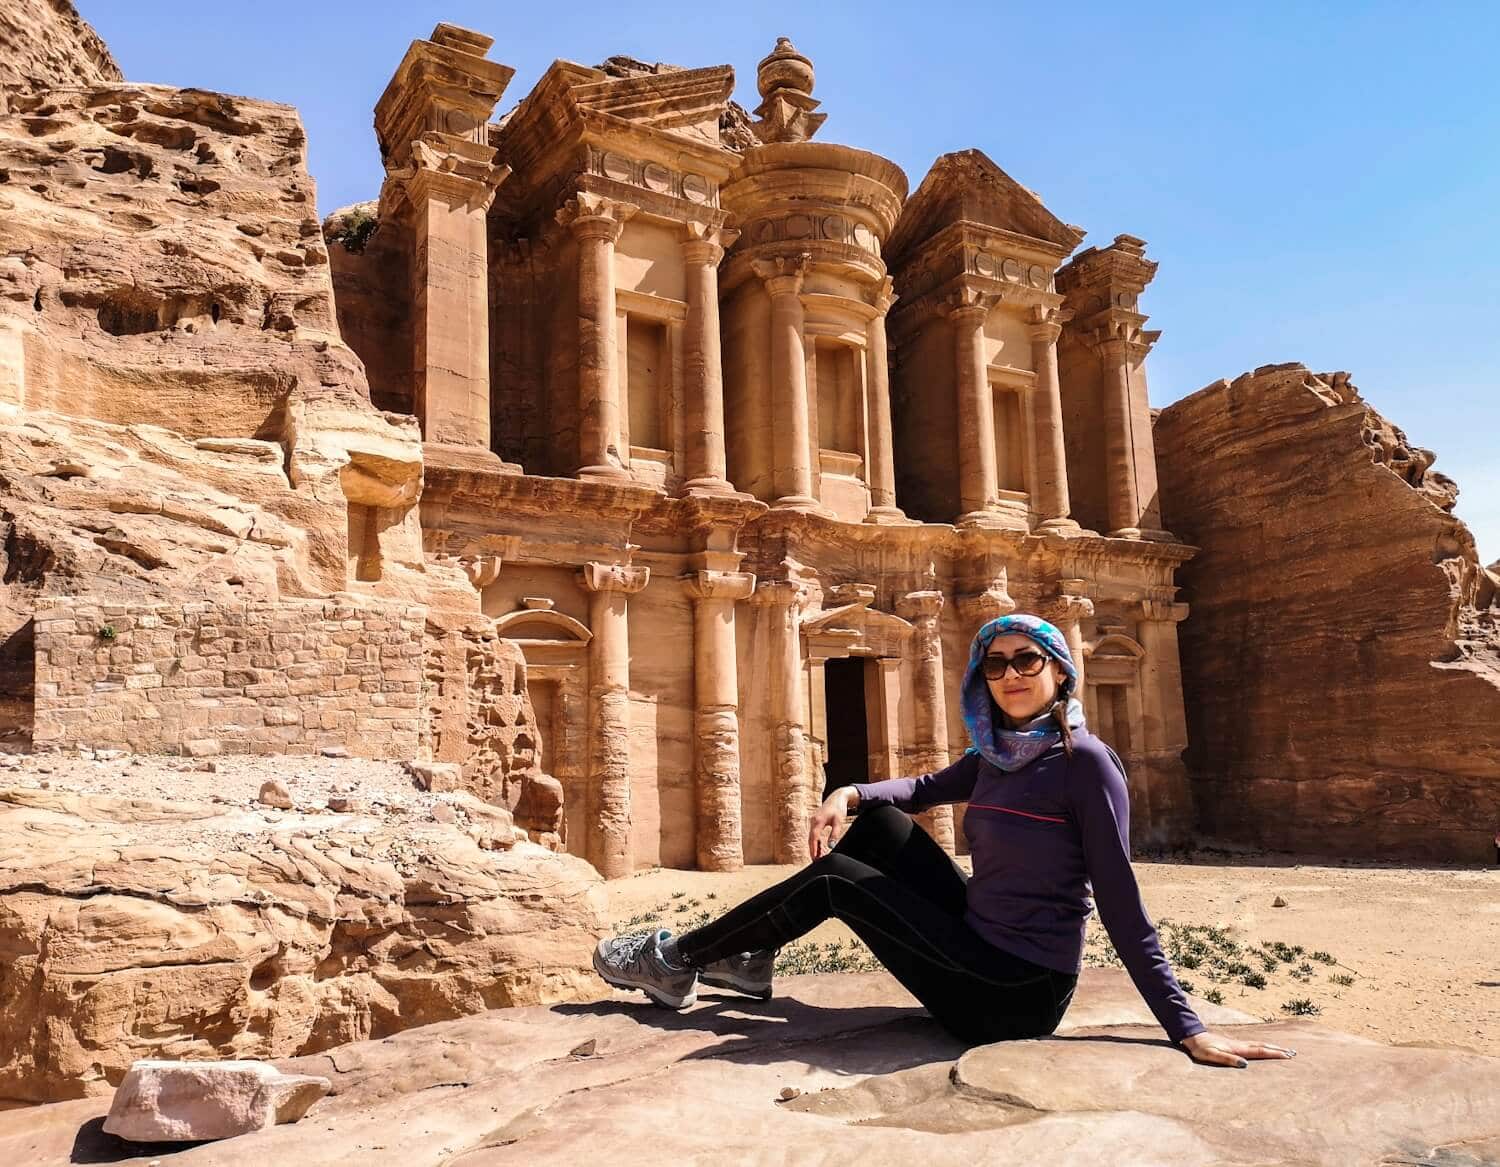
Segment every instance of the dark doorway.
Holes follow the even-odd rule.
[[[825,767],[825,799],[836,787],[869,780],[869,755],[865,684],[866,661],[862,658],[829,659],[824,666],[828,758]]]

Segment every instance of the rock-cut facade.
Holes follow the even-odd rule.
[[[784,39],[757,67],[758,109],[735,106],[731,67],[678,68],[615,58],[595,68],[558,60],[506,115],[494,116],[513,71],[489,57],[490,37],[445,24],[408,49],[374,111],[385,178],[378,202],[340,211],[327,224],[340,334],[363,360],[374,405],[418,420],[425,468],[419,519],[428,560],[468,564],[483,612],[523,654],[542,764],[563,787],[563,844],[613,878],[654,864],[715,870],[804,857],[806,820],[830,785],[935,770],[966,747],[957,698],[971,634],[987,618],[1022,609],[1057,622],[1079,662],[1088,717],[1130,767],[1138,843],[1179,843],[1192,828],[1177,630],[1186,613],[1173,581],[1192,550],[1162,528],[1145,363],[1154,339],[1139,302],[1157,267],[1132,235],[1095,248],[977,149],[941,156],[913,193],[901,168],[875,153],[821,140],[812,64]],[[360,579],[381,574],[381,509],[350,501],[350,565]],[[962,847],[947,807],[927,822],[948,847]]]

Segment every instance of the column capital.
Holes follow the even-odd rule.
[[[556,220],[580,239],[597,238],[613,243],[618,241],[625,224],[639,209],[636,205],[587,192],[582,192],[568,200],[556,213]]]
[[[683,577],[687,592],[695,601],[739,601],[749,598],[755,590],[756,578],[754,574],[703,569]]]
[[[873,291],[871,302],[881,317],[888,314],[891,308],[899,297],[893,290],[893,279],[889,276],[885,276],[876,286]]]
[[[795,580],[760,580],[751,597],[753,603],[782,606],[796,606],[802,604],[808,593],[808,588]]]
[[[682,249],[684,261],[689,264],[702,264],[716,267],[722,261],[725,251],[740,237],[736,229],[689,220],[683,227],[684,237]]]
[[[1175,600],[1176,587],[1160,588],[1161,594],[1150,594],[1137,601],[1134,606],[1136,615],[1142,620],[1147,621],[1178,623],[1186,619],[1189,613],[1189,604]]]
[[[981,292],[973,288],[965,286],[948,296],[940,307],[940,311],[957,322],[975,325],[982,324],[999,300],[998,295]]]
[[[804,279],[811,266],[811,255],[806,252],[796,255],[757,260],[752,263],[752,270],[765,284],[768,292],[774,298],[787,295],[796,295],[800,293]]]
[[[427,201],[438,201],[478,209],[487,209],[498,187],[511,173],[509,166],[493,162],[495,150],[449,135],[430,132],[409,144],[406,165],[389,171],[386,179],[415,207]]]
[[[1136,313],[1117,313],[1111,314],[1097,324],[1087,338],[1101,356],[1109,360],[1139,362],[1145,358],[1161,335],[1160,330],[1146,330],[1139,326],[1147,318]]]
[[[936,590],[922,590],[908,593],[900,598],[896,604],[896,613],[903,618],[912,621],[923,618],[937,618],[945,607],[945,598],[941,592]]]
[[[640,592],[648,582],[650,570],[648,566],[635,566],[589,562],[581,566],[579,573],[580,585],[590,592],[606,592],[617,591],[627,595]]]
[[[1047,619],[1056,624],[1072,623],[1094,614],[1094,605],[1092,600],[1085,596],[1067,593],[1060,593],[1045,604],[1043,613]]]
[[[1055,344],[1062,332],[1062,324],[1049,320],[1038,322],[1029,322],[1027,326],[1028,336],[1033,343],[1048,344]]]
[[[978,625],[1000,616],[1007,615],[1015,611],[1018,605],[1008,592],[1005,580],[1001,579],[993,583],[983,591],[958,595],[956,599],[956,604],[960,614],[966,623]]]

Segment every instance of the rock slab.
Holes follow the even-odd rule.
[[[361,814],[282,811],[255,802],[258,779],[249,778],[231,801],[226,776],[215,776],[225,793],[210,802],[19,787],[0,789],[0,1099],[43,1101],[107,1093],[138,1059],[275,1058],[311,1052],[489,1008],[596,997],[605,990],[590,971],[591,949],[605,930],[603,883],[585,861],[516,839],[506,814],[461,792],[417,799],[443,798],[454,822],[440,824],[414,806],[393,803]]]
[[[332,1088],[328,1079],[309,1075],[287,1075],[262,1062],[244,1060],[199,1062],[140,1060],[133,1064],[114,1096],[103,1130],[117,1137],[136,1142],[219,1140],[246,1134],[277,1124],[296,1122]]]
[[[914,1163],[1043,1163],[1071,1167],[1399,1167],[1491,1167],[1500,1157],[1500,1058],[1439,1047],[1388,1046],[1302,1019],[1267,1022],[1204,1002],[1193,1003],[1214,1030],[1296,1048],[1297,1059],[1253,1063],[1245,1070],[1198,1065],[1164,1039],[1123,970],[1085,969],[1073,1006],[1055,1036],[963,1050],[884,973],[779,978],[771,1002],[708,990],[683,1014],[653,1008],[636,992],[593,1003],[497,1010],[279,1063],[282,1071],[327,1077],[333,1088],[308,1121],[174,1154],[175,1167],[261,1167],[274,1161],[321,1167],[358,1163],[363,1167],[576,1167],[596,1147],[650,1146],[653,1163],[907,1167]],[[85,1158],[147,1165],[153,1155],[90,1135],[90,1121],[106,1104],[92,1099],[0,1115],[0,1160],[50,1167]]]

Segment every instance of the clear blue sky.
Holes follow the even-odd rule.
[[[555,57],[593,64],[616,52],[687,65],[734,64],[740,103],[753,108],[755,63],[785,34],[813,59],[828,121],[819,137],[872,149],[900,163],[915,186],[938,153],[977,146],[1097,244],[1125,231],[1145,238],[1162,268],[1143,305],[1164,334],[1149,363],[1156,405],[1261,364],[1297,360],[1316,370],[1349,369],[1368,400],[1438,458],[1462,489],[1458,512],[1474,529],[1485,562],[1500,555],[1500,225],[1500,3],[1201,3],[828,3],[780,6],[639,2],[499,3],[482,0],[289,0],[183,5],[180,0],[76,0],[133,80],[213,89],[289,102],[302,110],[322,212],[376,195],[381,177],[370,111],[409,42],[443,19],[494,35],[493,56],[518,70],[501,108],[521,98]]]

